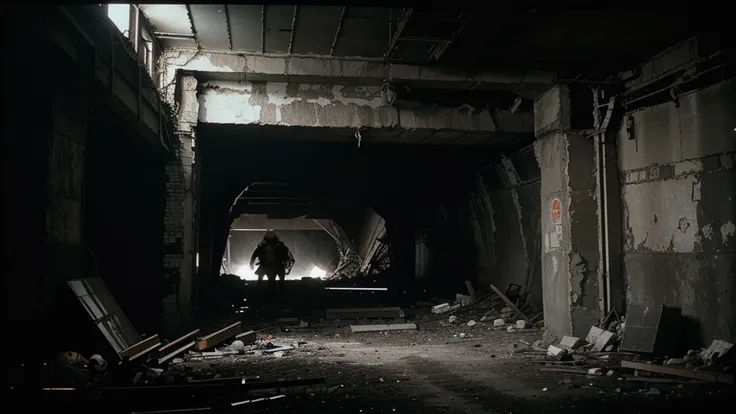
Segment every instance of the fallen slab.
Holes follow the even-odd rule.
[[[719,383],[733,384],[734,380],[733,375],[728,375],[716,373],[700,371],[696,371],[691,369],[677,368],[663,366],[659,365],[642,363],[627,361],[621,361],[621,368],[629,368],[631,369],[651,372],[680,377],[712,382]]]
[[[354,333],[368,332],[387,331],[410,330],[417,330],[417,325],[413,323],[407,323],[405,324],[387,324],[365,325],[350,325],[351,331]]]
[[[330,309],[326,309],[326,319],[348,319],[371,318],[401,318],[405,317],[404,312],[398,307],[387,307],[383,308],[350,308]]]
[[[202,351],[217,345],[230,338],[234,337],[242,331],[241,322],[236,322],[220,330],[206,336],[200,339],[197,344],[197,350]]]

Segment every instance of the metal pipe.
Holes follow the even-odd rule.
[[[596,187],[598,218],[598,231],[599,229],[598,246],[599,257],[598,264],[599,288],[599,298],[601,302],[601,318],[608,314],[609,309],[608,297],[610,297],[608,290],[609,285],[607,271],[607,259],[605,243],[607,236],[606,231],[607,227],[605,223],[607,214],[605,206],[606,198],[603,181],[605,165],[603,158],[603,154],[602,133],[594,135],[595,154],[597,163],[596,174],[597,189]]]
[[[605,271],[606,279],[606,315],[608,315],[612,308],[611,299],[611,280],[610,251],[609,222],[608,195],[607,178],[608,174],[607,161],[607,155],[605,133],[604,131],[601,135],[603,137],[601,146],[603,170],[602,171],[603,191],[604,197],[603,201],[606,203],[603,210],[604,216],[603,228],[605,237],[603,241],[604,243]]]
[[[155,32],[153,33],[155,37],[160,39],[183,40],[194,40],[194,35],[192,34],[168,33],[170,32]]]

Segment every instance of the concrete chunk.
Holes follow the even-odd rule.
[[[557,356],[561,354],[566,352],[564,349],[557,347],[553,345],[550,345],[547,350],[547,355],[550,356]]]
[[[600,352],[604,350],[608,346],[609,346],[615,335],[613,332],[607,331],[594,326],[592,326],[586,338],[586,342],[593,344],[591,351],[596,352]]]
[[[584,341],[577,337],[567,336],[563,336],[562,340],[560,342],[560,346],[564,348],[568,348],[574,350],[575,350],[579,348],[584,345]]]
[[[500,318],[494,320],[494,327],[502,327],[506,325],[506,323],[504,319],[500,319]]]

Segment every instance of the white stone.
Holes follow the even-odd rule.
[[[448,322],[452,324],[453,324],[457,322],[457,317],[453,315],[448,318]]]
[[[556,356],[566,352],[566,351],[553,345],[550,345],[547,350],[547,355],[550,356]]]
[[[494,320],[494,327],[502,327],[506,325],[506,323],[504,319],[500,319],[500,318]]]
[[[517,320],[516,323],[516,328],[519,329],[525,329],[526,327],[526,321],[522,320]]]
[[[562,340],[560,342],[560,346],[564,348],[568,348],[574,350],[575,350],[579,348],[584,345],[584,341],[577,337],[569,336],[563,336]]]
[[[476,321],[472,320],[470,320],[467,324],[468,327],[472,327],[472,326],[476,325]]]
[[[231,351],[240,352],[244,351],[245,347],[244,343],[240,340],[235,340],[230,346]]]

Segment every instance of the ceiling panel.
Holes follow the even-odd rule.
[[[372,57],[383,57],[388,48],[389,38],[389,30],[390,8],[348,7],[345,14],[339,38],[334,53],[337,56]]]
[[[197,45],[194,39],[176,39],[160,38],[159,40],[161,47],[165,49],[172,48],[197,48]]]
[[[141,4],[140,8],[151,24],[153,28],[154,32],[163,32],[173,34],[188,35],[192,34],[191,26],[186,7],[184,4]]]
[[[294,15],[294,6],[286,6],[278,5],[276,6],[266,6],[266,29],[265,52],[270,53],[288,53]]]
[[[218,50],[230,49],[230,43],[229,41],[225,5],[210,4],[200,5],[190,4],[191,15],[196,34],[201,46],[206,49],[220,49]]]
[[[333,44],[342,12],[344,8],[333,6],[300,6],[298,10],[296,24],[296,31],[293,42],[292,53],[297,54],[306,54],[329,55]]]
[[[262,18],[263,6],[257,5],[227,5],[230,18],[231,33],[233,50],[241,51],[262,52]]]

